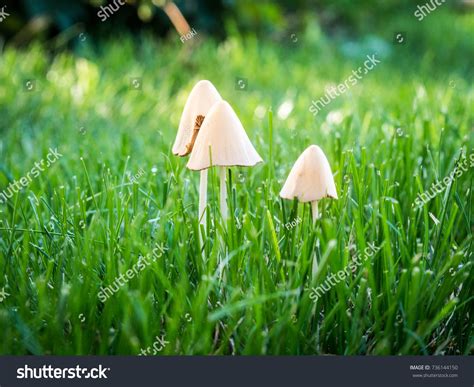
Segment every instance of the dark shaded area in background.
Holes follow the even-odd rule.
[[[351,0],[290,0],[268,1],[242,0],[176,0],[175,2],[192,27],[218,38],[224,38],[227,32],[236,30],[243,34],[250,32],[260,36],[270,36],[278,31],[290,29],[295,32],[303,29],[307,20],[316,17],[327,32],[363,33],[395,14],[406,11],[412,14],[418,5],[426,2],[415,2],[408,0],[387,0],[383,1],[365,0],[355,2]],[[41,0],[5,0],[0,3],[0,9],[4,4],[10,16],[0,24],[0,35],[9,42],[16,45],[22,45],[34,39],[48,39],[60,33],[67,34],[71,30],[75,33],[83,31],[93,35],[106,37],[121,32],[131,31],[135,33],[142,30],[149,31],[164,38],[174,28],[161,8],[166,4],[166,0],[130,0],[105,22],[101,21],[97,14],[101,6],[113,4],[114,0],[105,1],[99,0]],[[456,2],[459,7],[463,2]]]

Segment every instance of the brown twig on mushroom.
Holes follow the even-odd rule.
[[[325,197],[338,198],[335,185],[334,180],[329,163],[324,153],[319,146],[311,145],[301,154],[295,163],[283,187],[279,193],[282,198],[291,200],[296,198],[301,202],[311,202],[313,223],[319,216],[318,205],[318,201]]]
[[[192,151],[193,147],[201,126],[203,122],[205,117],[201,115],[197,115],[195,123],[194,126],[194,130],[191,138],[189,143],[186,146],[186,154],[184,155],[188,155]]]
[[[263,161],[251,143],[238,117],[228,102],[221,100],[213,106],[206,117],[195,142],[187,167],[192,170],[205,170],[213,166],[220,166],[220,202],[221,214],[224,220],[227,220],[226,168],[234,166],[253,166]],[[212,164],[209,150],[211,148],[212,158]]]
[[[206,80],[200,80],[193,88],[187,99],[180,121],[178,132],[172,150],[174,154],[183,157],[191,153],[195,142],[207,114],[213,105],[222,99],[220,95],[212,83]],[[207,170],[202,170],[200,178],[199,215],[200,224],[206,225],[205,213],[207,198]]]

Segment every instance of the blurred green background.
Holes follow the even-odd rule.
[[[355,2],[348,0],[279,0],[275,1],[229,0],[178,0],[174,2],[191,25],[198,26],[200,31],[222,38],[236,30],[244,34],[250,33],[258,36],[276,38],[281,31],[286,30],[296,32],[304,30],[310,21],[316,18],[325,31],[333,35],[374,32],[384,28],[388,20],[395,20],[398,16],[414,14],[418,5],[426,4],[422,1],[398,0],[364,0]],[[172,26],[162,8],[168,2],[164,0],[127,0],[126,5],[115,15],[111,23],[98,23],[97,13],[101,7],[113,3],[113,1],[97,0],[77,0],[72,2],[67,0],[24,0],[12,1],[6,0],[0,4],[5,6],[10,16],[0,24],[0,34],[8,39],[12,39],[25,32],[25,26],[34,19],[42,18],[43,22],[31,30],[28,37],[46,39],[79,25],[85,30],[94,35],[114,34],[119,27],[121,31],[134,31],[145,30],[152,31],[160,36],[165,36],[172,31]],[[472,11],[473,2],[457,0],[444,3],[438,7],[450,12],[461,14]]]
[[[209,36],[220,41],[235,35],[288,44],[302,34],[320,34],[322,38],[330,38],[332,44],[337,44],[344,55],[352,57],[368,49],[387,56],[391,53],[396,34],[402,33],[406,48],[401,55],[421,59],[421,66],[427,61],[436,62],[436,67],[444,71],[447,67],[471,76],[474,54],[472,16],[474,2],[467,0],[459,0],[443,3],[421,22],[413,15],[419,6],[423,6],[425,2],[387,0],[383,1],[368,0],[353,2],[346,0],[281,0],[277,1],[187,0],[174,2],[191,27],[199,31],[201,37]],[[145,33],[164,39],[176,41],[179,35],[163,8],[172,2],[161,0],[130,0],[103,23],[97,15],[102,6],[112,5],[114,1],[94,0],[69,1],[65,0],[20,0],[0,3],[10,15],[0,23],[0,45],[9,44],[15,47],[23,47],[36,40],[46,42],[48,48],[56,50],[66,48],[77,49],[84,34],[91,37],[88,43],[100,48],[100,42],[109,39],[116,39],[121,34],[141,36]],[[455,31],[458,23],[463,31]],[[428,50],[430,55],[424,56]]]

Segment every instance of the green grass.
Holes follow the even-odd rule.
[[[146,36],[134,39],[118,35],[116,40],[100,44],[90,37],[75,52],[57,52],[51,57],[37,44],[22,52],[7,48],[0,58],[0,191],[24,175],[55,146],[64,156],[0,208],[0,285],[9,295],[0,304],[0,354],[137,354],[162,335],[169,343],[159,354],[470,354],[473,348],[473,172],[472,167],[419,211],[412,208],[417,195],[450,174],[461,154],[474,154],[473,121],[472,42],[468,45],[472,16],[446,20],[455,39],[431,47],[423,37],[404,46],[395,46],[387,29],[386,54],[381,63],[348,92],[334,101],[315,117],[308,111],[311,100],[321,98],[328,83],[340,83],[372,53],[360,48],[360,55],[351,59],[340,54],[340,44],[310,29],[294,44],[235,37],[220,43],[207,39],[192,47],[172,39],[159,43]],[[201,253],[197,218],[199,173],[186,170],[186,160],[172,156],[171,148],[187,94],[198,79],[210,79],[236,111],[265,163],[249,169],[231,168],[228,190],[231,219],[224,225],[218,211],[218,172],[209,175],[209,219]],[[322,217],[313,228],[309,206],[279,199],[278,192],[297,157],[310,144],[318,144],[329,157],[340,199],[320,202]],[[370,242],[383,249],[315,303],[309,297],[310,289],[323,283],[329,274],[344,269],[356,252],[365,249]],[[166,247],[165,253],[103,304],[96,293],[135,265],[140,255],[150,254],[157,243]],[[410,36],[431,37],[427,22],[405,26]],[[295,106],[287,119],[279,118],[278,107],[287,100]],[[248,91],[235,90],[235,77],[248,78]],[[143,77],[142,90],[130,89],[130,77]],[[35,92],[22,90],[25,79],[37,79]],[[451,65],[435,60],[446,57],[443,46],[450,46]],[[142,168],[146,172],[133,184],[128,178]],[[300,217],[302,222],[288,230],[282,225]]]

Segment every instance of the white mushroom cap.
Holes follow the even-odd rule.
[[[210,153],[209,148],[211,148],[212,160],[212,166],[252,166],[263,161],[251,143],[238,117],[228,102],[223,100],[218,102],[211,108],[202,125],[192,151],[187,167],[192,170],[201,170],[211,167]]]
[[[281,198],[293,200],[295,197],[301,202],[309,202],[318,201],[325,197],[338,198],[335,185],[334,180],[329,163],[324,153],[319,146],[311,145],[302,153],[295,163],[280,193]]]
[[[212,83],[207,80],[201,80],[194,86],[188,97],[182,114],[176,139],[172,149],[172,151],[175,155],[184,156],[190,152],[189,148],[189,144],[192,144],[194,130],[197,116],[201,116],[205,117],[213,105],[218,101],[222,100],[222,98]]]

